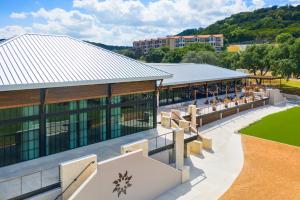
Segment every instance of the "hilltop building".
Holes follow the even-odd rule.
[[[216,34],[212,35],[206,35],[184,36],[168,36],[166,37],[153,39],[145,40],[134,41],[133,44],[133,48],[135,52],[141,55],[146,53],[149,49],[153,48],[157,48],[165,46],[171,48],[171,49],[183,47],[194,43],[205,43],[210,44],[214,47],[217,52],[221,51],[221,50],[224,45],[224,38],[223,34]]]

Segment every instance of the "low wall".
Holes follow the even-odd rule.
[[[239,112],[240,112],[251,109],[252,108],[252,104],[243,104],[245,105],[241,105],[239,108]]]
[[[139,200],[143,199],[144,200],[153,199],[168,190],[180,184],[182,180],[182,176],[180,171],[172,167],[150,158],[144,156],[141,150],[129,153],[98,163],[97,172],[94,176],[89,179],[72,195],[70,199],[77,200],[93,200],[99,198],[107,200],[118,199]]]
[[[223,111],[222,114],[223,119],[225,117],[230,116],[237,113],[237,108],[228,108],[228,109]]]
[[[201,116],[198,118],[202,118],[202,125],[203,125],[216,121],[220,119],[220,113],[218,112],[212,112],[214,113],[210,113],[205,116],[201,117]],[[200,124],[200,120],[199,122],[197,121],[198,124]]]
[[[255,108],[266,105],[269,103],[269,99],[261,99],[263,100],[259,100],[252,102],[248,103],[239,105],[234,107],[225,109],[198,116],[197,117],[197,124],[199,124],[201,126],[205,125],[218,120],[222,118],[230,116],[240,112],[254,108]],[[192,117],[188,116],[185,116],[183,117],[187,120]]]
[[[170,160],[171,159],[173,154],[172,155],[172,150],[168,149],[169,150],[162,151],[158,153],[151,155],[150,158],[154,159],[166,164],[170,164],[171,163]]]
[[[285,97],[289,100],[298,101],[300,101],[300,96],[296,95],[289,94],[283,93],[282,93],[284,97]]]
[[[78,159],[71,160],[60,164],[60,170],[61,188],[64,192],[62,196],[63,200],[69,199],[69,198],[91,174],[97,171],[97,156],[95,155],[90,155],[88,156],[82,157]],[[75,183],[74,179],[76,179]]]

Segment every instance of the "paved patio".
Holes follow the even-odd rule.
[[[156,199],[159,200],[172,200],[176,199],[181,200],[203,199],[207,200],[214,199],[218,199],[232,184],[239,174],[243,166],[244,159],[241,141],[241,136],[234,132],[245,126],[256,121],[265,116],[288,108],[294,106],[294,104],[283,104],[285,105],[273,106],[268,105],[266,106],[257,108],[253,110],[248,110],[201,127],[202,133],[212,137],[213,141],[213,152],[204,151],[203,155],[192,155],[187,159],[185,160],[185,164],[190,166],[190,181],[176,187]]]
[[[157,128],[110,140],[90,145],[67,151],[36,159],[0,168],[0,199],[5,199],[41,188],[58,182],[59,180],[59,171],[58,167],[60,163],[91,154],[96,154],[98,157],[98,161],[101,161],[120,155],[120,147],[125,144],[131,143],[143,139],[147,139],[162,135],[164,135],[158,138],[157,142],[153,139],[149,141],[149,148],[154,149],[156,145],[160,147],[164,145],[172,143],[172,130],[164,128],[159,125]],[[187,133],[184,137],[190,137]]]

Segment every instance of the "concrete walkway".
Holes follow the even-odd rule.
[[[232,184],[239,174],[243,166],[244,157],[242,147],[240,135],[234,132],[256,121],[265,116],[294,106],[291,104],[283,104],[285,105],[271,106],[270,105],[252,110],[248,110],[207,125],[201,128],[202,133],[213,138],[213,152],[204,151],[203,155],[191,155],[190,158],[186,159],[185,163],[190,166],[190,181],[184,184],[180,185],[160,196],[157,200],[172,200],[176,199],[183,200],[197,200],[201,199],[210,200],[218,199]]]

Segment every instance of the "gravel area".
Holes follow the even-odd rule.
[[[257,137],[242,135],[242,141],[244,153],[244,165],[240,174],[228,191],[219,199],[224,200],[241,200],[239,199],[248,200],[259,200],[263,199],[266,200],[270,199],[275,200],[279,199],[300,200],[300,147],[293,146],[258,138]]]

